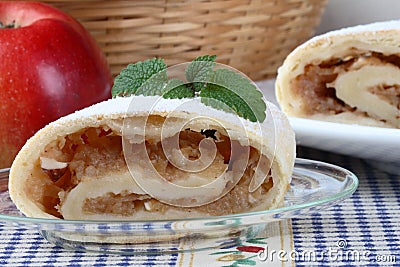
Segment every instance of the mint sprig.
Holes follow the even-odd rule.
[[[204,56],[200,56],[193,60],[188,66],[185,71],[185,76],[190,85],[195,92],[198,92],[205,87],[205,82],[209,80],[212,74],[212,70],[215,65],[216,55],[209,56],[211,55],[206,55]]]
[[[226,88],[222,86],[214,84],[208,84],[205,89],[202,90],[200,94],[202,103],[227,112],[233,112],[240,116],[254,122],[258,120],[256,116],[249,105],[237,94]]]
[[[160,83],[164,86],[167,81],[167,74],[160,74],[158,73],[166,71],[167,67],[163,59],[154,58],[142,62],[138,62],[134,64],[129,64],[126,68],[121,71],[119,75],[115,78],[114,83],[112,90],[112,97],[121,96],[127,96],[137,94],[141,94],[148,95],[143,89],[138,93],[135,92],[144,85],[149,85],[151,81],[156,81],[157,85],[160,85]],[[151,90],[152,96],[158,90]],[[161,83],[161,80],[165,77],[164,83]],[[152,86],[143,86],[146,88],[150,88]],[[159,88],[154,86],[151,88]]]
[[[187,98],[191,98],[195,97],[195,93],[193,89],[182,81],[178,79],[171,79],[168,83],[165,89],[165,93],[163,94],[163,98],[170,99],[174,99],[174,98],[178,99]]]
[[[214,72],[207,86],[200,94],[201,97],[207,95],[207,97],[211,97],[217,99],[231,107],[238,115],[253,122],[257,121],[261,122],[265,120],[265,116],[266,105],[263,99],[263,95],[251,81],[238,73],[228,69],[216,69]],[[214,102],[213,107],[219,109],[218,104]],[[209,85],[219,85],[216,87]],[[226,90],[222,90],[220,87],[224,88]],[[217,92],[209,92],[213,90]]]
[[[113,97],[119,96],[140,95],[150,96],[151,95],[159,95],[169,99],[193,98],[199,96],[204,104],[215,108],[229,112],[233,112],[240,116],[253,122],[259,121],[264,122],[266,106],[262,94],[251,81],[235,71],[228,69],[218,69],[214,70],[216,56],[205,55],[197,58],[188,65],[185,71],[186,82],[176,79],[172,79],[168,80],[167,67],[163,60],[156,58],[133,64],[129,64],[115,79],[112,94]]]

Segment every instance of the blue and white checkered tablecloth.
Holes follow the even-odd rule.
[[[290,265],[301,266],[400,266],[400,176],[396,174],[390,174],[374,167],[363,160],[307,148],[300,147],[298,151],[298,157],[320,160],[342,166],[356,173],[360,181],[359,188],[352,197],[335,206],[314,214],[291,220],[291,233],[293,242],[291,251],[286,251],[294,260]],[[186,262],[193,262],[187,255],[185,260],[178,254],[143,256],[131,256],[70,251],[53,245],[44,240],[40,234],[33,230],[16,229],[0,226],[0,266],[170,266],[191,266]],[[260,261],[254,254],[239,260],[208,263],[204,256],[204,263],[196,266],[266,266],[266,261]],[[283,264],[277,263],[273,266],[282,266]]]
[[[352,197],[339,204],[321,212],[305,217],[293,219],[292,223],[295,251],[304,259],[296,260],[297,266],[330,266],[334,265],[345,266],[400,266],[400,175],[387,173],[370,165],[366,161],[307,148],[300,148],[299,152],[300,156],[323,161],[342,166],[357,174],[360,183],[358,189]]]

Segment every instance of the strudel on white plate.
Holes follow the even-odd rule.
[[[276,82],[276,93],[279,104],[285,113],[290,116],[307,118],[337,122],[395,128],[400,128],[400,21],[387,21],[347,28],[330,32],[313,38],[298,47],[289,54],[283,64],[279,69]]]

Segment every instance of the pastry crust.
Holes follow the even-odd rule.
[[[260,124],[241,119],[242,125],[238,125],[238,117],[233,114],[211,108],[202,104],[189,112],[175,110],[188,99],[160,99],[156,97],[132,96],[134,97],[120,97],[102,102],[62,118],[48,125],[36,133],[32,138],[28,140],[15,159],[10,171],[9,188],[10,196],[17,207],[27,216],[45,218],[83,219],[110,220],[133,219],[137,220],[198,217],[203,216],[215,215],[209,209],[200,207],[188,208],[177,207],[168,205],[166,209],[140,209],[128,214],[113,211],[122,205],[118,200],[127,196],[137,196],[141,199],[151,198],[136,186],[132,186],[133,179],[126,176],[126,165],[111,167],[118,164],[114,162],[100,171],[103,175],[92,177],[83,177],[77,185],[64,188],[58,185],[54,187],[51,180],[46,174],[43,168],[48,168],[45,164],[64,168],[64,162],[57,162],[47,158],[46,154],[53,144],[60,147],[65,146],[65,137],[71,138],[78,133],[88,129],[105,129],[114,136],[122,135],[123,119],[142,119],[149,115],[150,108],[154,116],[165,117],[174,110],[173,117],[177,122],[189,120],[197,114],[206,115],[221,123],[229,133],[230,138],[245,146],[242,130],[238,132],[237,128],[246,129],[250,148],[272,161],[272,187],[265,191],[261,201],[250,205],[250,210],[227,209],[221,214],[228,214],[232,212],[247,212],[251,210],[262,210],[276,207],[281,203],[290,183],[295,157],[295,145],[294,134],[285,115],[273,105],[268,103],[267,116],[264,122]],[[59,214],[50,213],[44,202],[49,190],[59,190],[55,193],[60,198],[56,204]],[[113,212],[105,210],[100,211],[95,209],[85,213],[85,207],[91,203],[103,203],[111,200]],[[177,133],[167,131],[166,136],[171,136]],[[156,98],[158,102],[156,108],[152,107]],[[141,105],[132,105],[132,100]],[[67,162],[69,169],[72,164]],[[251,203],[251,196],[247,197]],[[276,138],[264,138],[273,136]],[[70,208],[75,207],[77,211]],[[81,189],[77,189],[82,184]]]
[[[347,28],[330,32],[313,38],[298,47],[288,55],[283,64],[279,69],[276,82],[276,91],[277,99],[283,111],[290,116],[308,118],[345,123],[360,124],[374,126],[400,128],[400,46],[400,21],[388,21]]]

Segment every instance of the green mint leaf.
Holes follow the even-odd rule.
[[[169,80],[167,85],[165,89],[165,93],[163,94],[163,98],[171,99],[173,98],[177,99],[188,98],[192,98],[195,96],[195,92],[187,85],[182,81],[178,79],[172,79],[170,80]]]
[[[135,93],[135,95],[153,96],[156,95],[163,95],[164,92],[168,82],[168,79],[167,70],[161,70],[161,71],[153,75],[140,86]]]
[[[213,72],[210,81],[200,93],[201,101],[205,104],[215,108],[230,112],[234,112],[240,116],[253,122],[259,121],[264,122],[266,115],[265,116],[266,105],[262,94],[250,80],[231,70],[225,69],[218,69]]]
[[[114,83],[112,90],[112,97],[114,98],[117,96],[127,96],[135,94],[140,94],[149,95],[143,90],[146,89],[153,88],[159,86],[162,80],[165,78],[165,84],[167,79],[166,70],[167,67],[163,59],[154,58],[154,59],[147,60],[142,62],[138,62],[134,64],[129,64],[126,68],[121,71],[119,75],[115,78]],[[151,78],[158,83],[156,86],[150,86],[149,79]],[[143,86],[147,82],[146,86],[139,92],[136,91]],[[153,93],[158,90],[153,90],[148,93]],[[165,72],[165,74],[160,74],[160,72]],[[152,76],[156,75],[156,77]]]
[[[202,55],[204,56],[199,56],[192,61],[204,61],[215,62],[215,61],[217,57],[216,55]]]
[[[185,71],[185,75],[188,83],[186,85],[183,81],[176,79],[168,80],[167,67],[163,60],[156,58],[133,64],[129,64],[116,78],[112,90],[112,96],[146,95],[144,96],[159,95],[167,99],[176,98],[192,98],[199,94],[203,103],[212,107],[226,111],[235,113],[240,116],[253,122],[259,121],[264,122],[266,115],[265,113],[266,107],[262,94],[251,81],[233,70],[227,69],[220,69],[214,70],[216,56],[205,55],[198,57],[189,64]]]
[[[234,113],[240,116],[253,122],[258,121],[254,113],[250,107],[240,96],[233,92],[229,89],[218,85],[209,83],[200,93],[201,101],[203,103],[214,108],[222,110],[226,112]]]
[[[203,89],[205,85],[208,81],[212,73],[212,70],[215,65],[216,56],[215,55],[209,56],[211,55],[205,55],[196,58],[189,64],[185,71],[185,76],[188,82],[191,83],[195,91],[198,92],[202,89]]]

